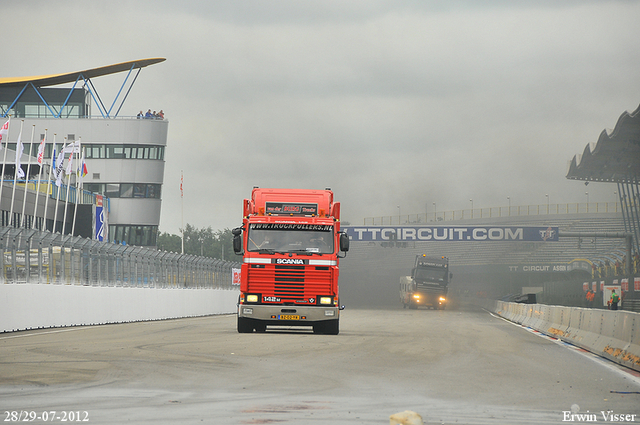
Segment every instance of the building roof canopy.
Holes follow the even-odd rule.
[[[581,156],[575,155],[572,160],[566,177],[570,179],[590,181],[615,182],[640,182],[640,105],[633,113],[624,112],[619,119],[613,131],[609,132],[603,130],[592,152],[590,145],[586,146]]]
[[[38,87],[52,86],[57,85],[76,82],[80,75],[90,79],[91,78],[142,68],[165,61],[165,58],[151,58],[126,62],[94,68],[86,70],[67,73],[41,76],[22,77],[4,78],[0,78],[0,87],[23,86],[28,83],[32,83]]]

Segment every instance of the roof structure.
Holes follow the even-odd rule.
[[[32,83],[36,86],[41,87],[51,86],[76,82],[82,76],[85,78],[92,78],[142,68],[165,61],[165,58],[151,58],[114,64],[86,70],[60,74],[56,74],[41,76],[22,77],[4,78],[0,78],[0,87],[21,87],[28,83]]]
[[[28,88],[32,88],[49,111],[51,116],[58,118],[63,117],[63,110],[67,105],[72,93],[78,84],[82,83],[84,88],[94,100],[99,112],[103,118],[115,118],[118,114],[139,74],[142,68],[165,61],[165,58],[149,58],[99,67],[86,70],[60,74],[26,77],[0,78],[0,90],[5,89],[17,93],[13,101],[9,100],[8,108],[0,107],[0,117],[6,117],[18,102]],[[92,78],[113,74],[122,72],[128,72],[120,89],[109,108],[105,105],[92,82]],[[73,85],[69,90],[69,94],[65,102],[57,108],[45,100],[44,90],[61,90],[59,89],[41,89],[45,87],[58,85],[72,83]],[[116,110],[113,112],[119,97],[124,90],[125,94]],[[137,70],[137,71],[129,83],[129,77]]]
[[[574,155],[566,178],[577,180],[622,183],[636,183],[640,181],[640,105],[633,113],[624,112],[618,120],[614,128],[610,133],[605,130],[601,133],[596,145],[592,152],[590,145],[586,146],[581,157]]]

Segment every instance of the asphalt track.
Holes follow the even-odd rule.
[[[613,411],[617,415],[635,415],[630,423],[640,423],[640,378],[634,373],[500,319],[481,309],[468,307],[460,310],[380,310],[344,309],[339,336],[317,335],[295,328],[251,334],[237,334],[234,315],[100,326],[38,330],[0,335],[0,419],[5,423],[17,422],[11,412],[30,412],[41,419],[30,422],[47,423],[78,422],[100,424],[389,424],[389,415],[409,409],[420,413],[427,424],[567,424],[567,414],[592,414],[600,422],[605,422],[601,412]]]

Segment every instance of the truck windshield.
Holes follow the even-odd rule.
[[[415,281],[425,281],[444,282],[446,275],[446,270],[441,268],[418,268],[416,270]]]
[[[272,252],[287,253],[291,252],[306,253],[329,254],[334,253],[333,226],[325,225],[289,224],[271,223],[257,223],[250,225],[248,236],[248,251],[255,252]]]

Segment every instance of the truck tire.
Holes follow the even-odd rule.
[[[253,332],[253,326],[250,319],[239,317],[237,319],[237,329],[238,333],[249,333]]]

